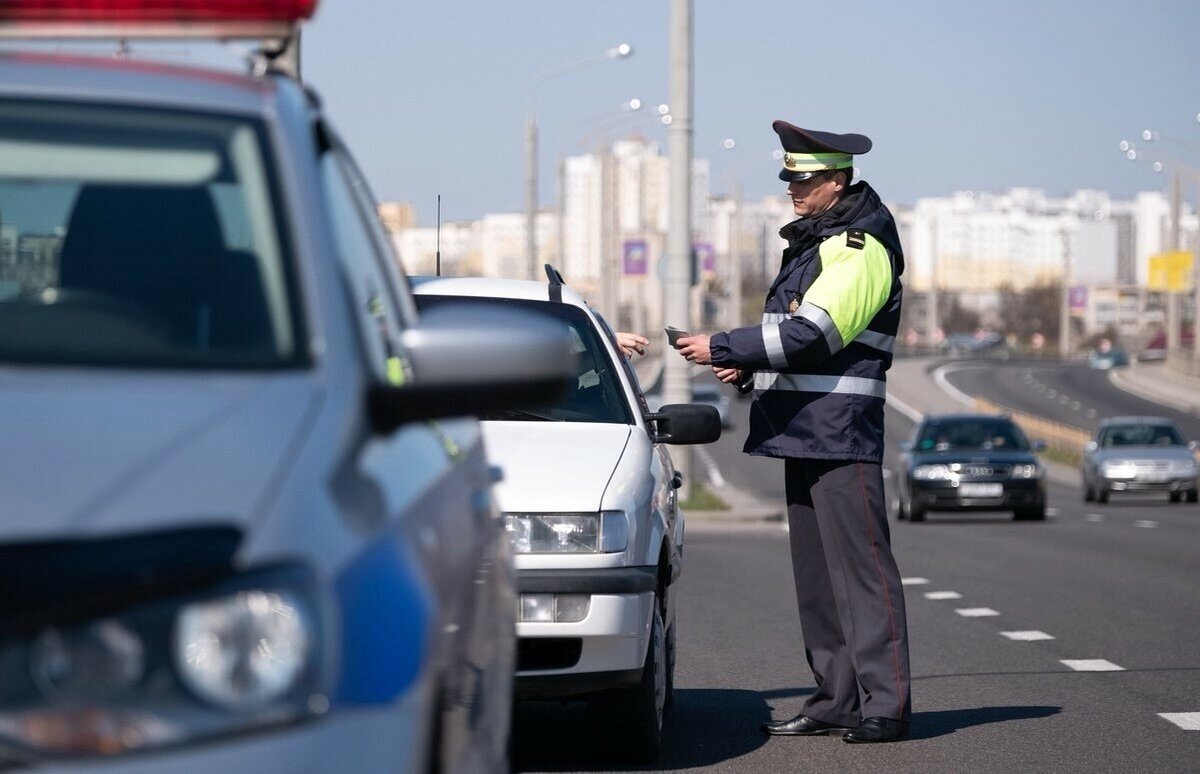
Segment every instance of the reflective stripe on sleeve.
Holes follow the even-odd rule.
[[[787,368],[788,364],[785,356],[778,323],[765,324],[761,327],[763,343],[766,355],[772,367],[779,369]]]
[[[889,353],[893,353],[895,342],[895,336],[867,330],[865,330],[854,339],[854,342],[864,344],[873,348]]]
[[[778,390],[829,394],[833,393],[863,395],[882,399],[886,398],[886,385],[884,381],[861,377],[803,374],[784,374],[758,371],[755,375],[755,390]]]
[[[776,313],[764,312],[762,316],[762,324],[778,323],[789,318],[791,316],[786,313]]]
[[[842,349],[844,345],[840,334],[831,316],[823,309],[813,304],[806,302],[801,304],[794,316],[808,320],[817,326],[827,341],[831,355],[836,353]]]

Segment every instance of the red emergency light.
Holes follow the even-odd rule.
[[[234,38],[287,36],[297,25],[314,14],[318,0],[0,0],[0,37],[98,38],[183,37]]]

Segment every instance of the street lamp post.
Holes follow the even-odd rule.
[[[733,208],[730,219],[728,249],[729,274],[727,288],[728,302],[727,331],[741,326],[742,286],[741,243],[742,197],[740,180],[735,166],[732,173],[731,196]],[[721,144],[726,151],[733,151],[736,147],[736,140],[727,137]]]
[[[546,81],[582,70],[609,60],[627,58],[633,54],[633,48],[625,42],[602,53],[537,74],[530,82],[528,104],[525,128],[525,174],[527,274],[529,279],[536,279],[538,266],[536,223],[538,207],[538,133],[536,117],[537,88]]]

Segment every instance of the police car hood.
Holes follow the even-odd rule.
[[[605,490],[632,434],[630,425],[571,422],[504,421],[482,422],[485,445],[490,462],[502,469],[503,479],[495,489],[501,509],[510,512],[542,512],[553,511],[574,512],[599,511]]]
[[[304,431],[319,392],[306,374],[209,375],[197,372],[155,375],[144,371],[80,374],[79,370],[23,369],[0,374],[0,416],[4,452],[0,475],[4,512],[0,522],[0,541],[76,538],[207,525],[230,525],[244,530],[260,515],[294,444]]]

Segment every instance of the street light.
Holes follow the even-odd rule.
[[[534,76],[530,81],[525,136],[526,173],[526,214],[528,274],[529,279],[536,279],[538,266],[536,228],[536,217],[538,209],[538,139],[536,115],[537,88],[544,82],[597,65],[609,60],[629,58],[633,53],[633,48],[627,43],[621,43],[599,54],[595,55],[545,71]]]

